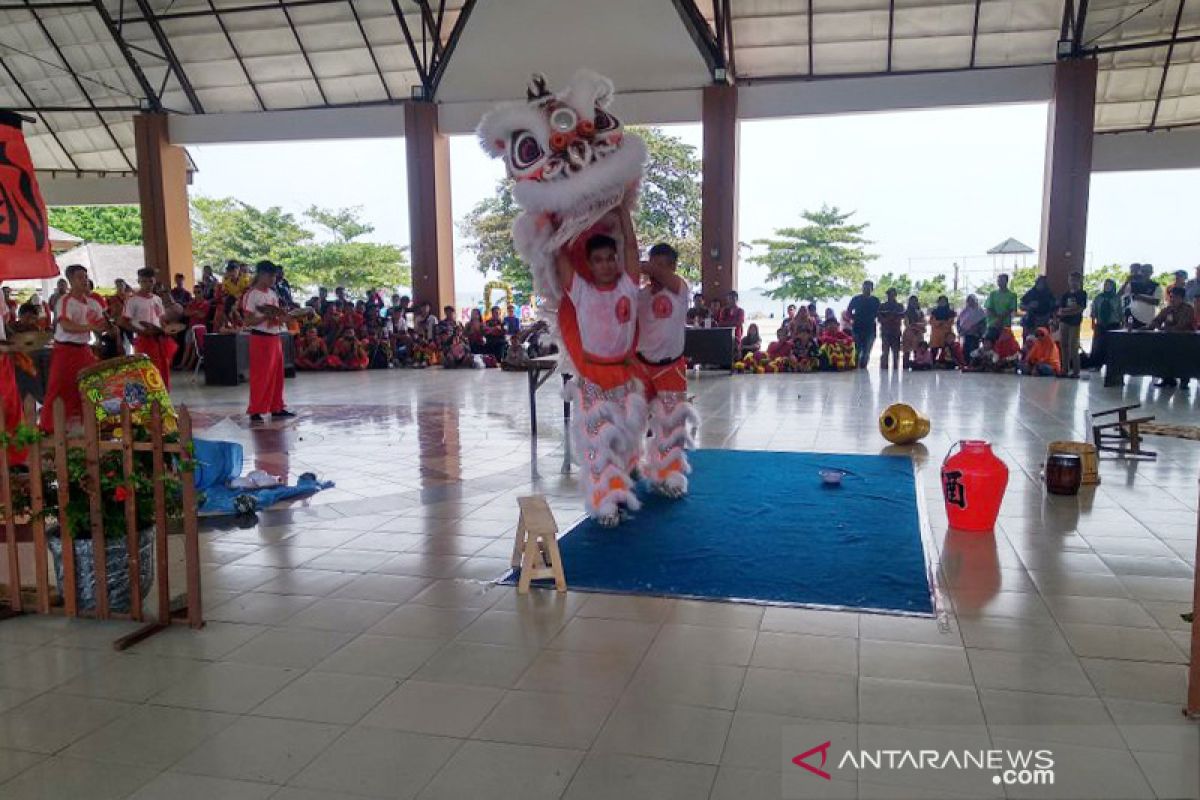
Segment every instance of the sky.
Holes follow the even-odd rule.
[[[740,129],[739,239],[747,243],[770,236],[776,228],[799,224],[801,212],[827,204],[854,211],[878,257],[868,271],[902,273],[918,278],[951,273],[956,262],[967,287],[989,280],[996,268],[1013,266],[986,255],[987,250],[1010,236],[1038,249],[1047,110],[1044,103],[743,122]],[[298,214],[312,204],[328,207],[362,206],[364,219],[376,228],[369,240],[408,244],[404,142],[400,138],[327,142],[200,146],[189,148],[199,169],[190,191],[213,197],[232,196],[258,207],[276,205]],[[1193,267],[1200,262],[1195,220],[1200,217],[1199,170],[1161,172],[1103,173],[1092,176],[1086,267],[1137,261],[1153,263],[1158,271]],[[490,194],[503,173],[502,163],[488,158],[471,135],[451,138],[452,207],[456,225],[478,201]],[[460,297],[481,297],[484,281],[456,232],[456,287]],[[765,270],[748,262],[743,254],[738,285],[745,292],[767,285]],[[699,124],[664,128],[699,150],[702,135]]]

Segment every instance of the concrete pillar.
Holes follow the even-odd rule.
[[[737,287],[738,126],[737,121],[737,87],[732,85],[711,85],[703,88],[702,103],[703,141],[702,230],[702,290],[706,298],[721,296]]]
[[[166,113],[147,113],[134,116],[134,128],[138,186],[143,232],[145,265],[156,270],[164,286],[173,286],[173,274],[182,273],[189,288],[195,281],[188,197],[187,155],[184,148],[170,144]]]
[[[453,252],[453,221],[451,207],[449,140],[438,129],[438,112],[436,103],[407,100],[404,104],[405,137],[407,168],[410,250],[414,303],[429,301],[439,315],[441,307],[455,304]]]
[[[1059,295],[1066,290],[1069,272],[1084,270],[1088,204],[1091,172],[1097,71],[1097,61],[1093,59],[1073,59],[1056,62],[1054,78],[1054,95],[1049,107],[1039,265],[1041,273],[1047,276],[1052,291]]]

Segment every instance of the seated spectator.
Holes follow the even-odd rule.
[[[817,335],[817,322],[809,307],[803,306],[798,309],[798,313],[792,322],[792,336],[797,337],[803,331],[807,331],[810,339],[815,339]]]
[[[481,312],[478,308],[471,308],[468,321],[464,327],[464,332],[472,354],[483,354],[486,350],[486,340],[484,324]]]
[[[722,301],[717,298],[713,298],[709,303],[709,312],[708,317],[704,323],[704,327],[720,327],[724,312]]]
[[[326,362],[330,369],[339,370],[362,370],[367,368],[369,360],[365,344],[359,340],[353,328],[347,326],[339,336],[331,349]]]
[[[836,317],[826,321],[818,340],[821,370],[834,371],[853,370],[857,368],[854,345],[852,336],[842,331]]]
[[[930,371],[933,367],[933,360],[932,349],[928,343],[922,340],[917,343],[914,351],[910,359],[909,368],[914,371]]]
[[[1156,315],[1149,325],[1148,329],[1176,332],[1192,332],[1196,330],[1196,320],[1194,307],[1186,302],[1186,288],[1178,286],[1170,288],[1168,305]],[[1189,388],[1190,378],[1183,378],[1181,384],[1179,380],[1173,377],[1166,377],[1154,384],[1159,387],[1170,388],[1180,384],[1183,389]]]
[[[697,292],[693,297],[693,306],[689,308],[686,314],[686,325],[696,327],[708,327],[707,323],[710,315],[709,310],[704,300],[703,294]]]
[[[767,353],[772,359],[785,356],[790,355],[792,349],[793,331],[793,319],[785,319],[777,331],[776,340],[768,345],[767,349]]]
[[[1061,361],[1058,348],[1051,336],[1050,330],[1043,326],[1038,328],[1033,336],[1026,339],[1027,346],[1022,360],[1021,369],[1023,374],[1036,376],[1051,377],[1057,376],[1061,371]]]
[[[550,335],[548,324],[543,320],[539,320],[523,334],[527,349],[527,353],[530,358],[540,358],[558,353],[557,345],[554,344]]]
[[[510,338],[506,353],[501,363],[501,369],[507,371],[523,371],[527,369],[530,362],[530,358],[526,352],[519,335],[514,335]]]
[[[741,340],[739,347],[740,354],[744,356],[747,353],[758,353],[762,345],[761,338],[757,325],[752,323],[747,330],[746,334]]]
[[[295,362],[297,370],[311,371],[327,369],[328,351],[327,345],[315,326],[309,326],[303,337],[297,344]]]
[[[474,358],[462,327],[449,335],[442,348],[442,366],[447,369],[464,368],[474,368]]]
[[[944,339],[943,344],[934,357],[934,368],[951,370],[961,368],[966,365],[965,357],[962,346],[953,332],[947,332]]]
[[[798,333],[793,341],[792,357],[797,361],[795,369],[799,372],[811,372],[820,368],[821,362],[821,353],[820,348],[815,338],[806,328]]]
[[[453,306],[448,305],[443,308],[443,316],[437,323],[436,335],[440,340],[445,340],[452,336],[458,326],[455,309]]]
[[[948,297],[943,295],[938,297],[935,307],[929,312],[929,346],[933,353],[934,360],[937,360],[946,338],[947,334],[953,335],[954,321],[957,315],[950,305]]]
[[[504,322],[500,314],[499,306],[493,306],[488,317],[483,321],[483,330],[485,338],[485,353],[499,360],[503,357],[507,345],[506,330]]]

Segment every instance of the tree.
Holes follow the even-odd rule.
[[[700,162],[693,147],[660,130],[652,128],[629,128],[646,140],[649,160],[641,187],[640,201],[634,220],[639,241],[643,246],[665,241],[680,252],[679,272],[690,281],[697,282],[700,276]],[[498,274],[500,278],[525,294],[533,293],[530,269],[520,259],[513,246],[511,234],[512,224],[521,210],[513,198],[511,180],[504,178],[497,185],[493,195],[480,201],[461,222],[459,228],[465,239],[467,249],[475,255],[477,267],[484,274]]]
[[[299,286],[342,286],[353,289],[394,288],[411,283],[411,275],[404,248],[390,244],[352,241],[374,231],[374,227],[360,220],[361,207],[331,210],[313,206],[305,211],[305,218],[333,235],[333,242],[307,243],[272,252],[272,258],[285,265],[290,282]]]
[[[133,205],[109,205],[105,206],[77,206],[53,207],[49,209],[49,224],[62,231],[79,237],[90,243],[142,245],[142,224],[139,206]]]
[[[1008,288],[1020,298],[1026,292],[1031,289],[1040,273],[1038,266],[1034,265],[1029,267],[1017,267],[1004,273],[1009,275],[1009,281]],[[976,296],[985,297],[998,287],[993,280],[979,285],[974,290]]]
[[[292,214],[284,212],[276,206],[261,210],[230,197],[220,198],[201,197],[194,197],[191,202],[191,218],[194,258],[197,265],[210,265],[217,267],[226,260],[231,259],[252,263],[308,241],[312,236],[311,232],[299,225]]]
[[[824,206],[818,211],[804,211],[801,216],[810,224],[803,227],[782,228],[775,231],[776,238],[755,240],[752,244],[766,248],[764,252],[751,258],[751,262],[768,267],[768,283],[779,283],[778,287],[769,290],[767,294],[777,300],[806,300],[827,301],[854,294],[866,276],[866,263],[878,257],[862,248],[871,243],[862,236],[867,224],[852,224],[848,222],[855,212],[842,212],[836,207]]]
[[[875,279],[875,293],[881,296],[885,296],[888,289],[895,288],[898,297],[902,301],[913,293],[913,284],[911,279],[906,274],[895,275],[889,272],[882,274]]]
[[[360,219],[361,208],[328,209],[312,206],[304,214],[305,220],[327,232],[331,241],[315,242],[315,232],[278,207],[262,210],[232,198],[214,198],[196,197],[192,202],[193,248],[196,263],[218,266],[229,258],[252,263],[266,258],[285,266],[289,282],[295,287],[344,286],[349,289],[392,288],[409,284],[411,279],[404,248],[391,244],[355,241],[374,231],[373,227]]]

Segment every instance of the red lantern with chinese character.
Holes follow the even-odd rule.
[[[0,279],[40,278],[57,277],[58,269],[52,255],[45,207],[35,178],[34,169],[22,132],[22,118],[9,112],[0,111]]]
[[[993,452],[989,442],[981,440],[962,440],[952,447],[941,467],[942,490],[950,528],[968,531],[989,532],[993,530],[1008,482],[1008,468]]]

